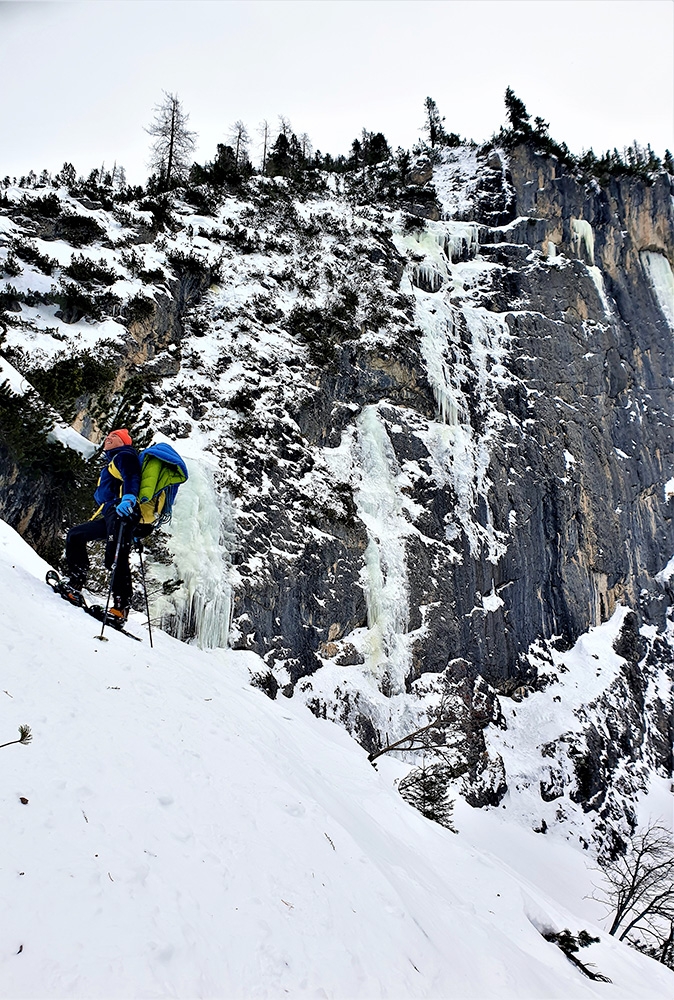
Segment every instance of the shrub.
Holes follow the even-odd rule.
[[[53,193],[35,198],[29,198],[24,196],[21,202],[21,208],[24,214],[32,218],[39,218],[41,217],[53,219],[58,218],[62,212],[62,205],[57,195]]]
[[[27,241],[16,241],[13,246],[16,256],[26,263],[35,267],[43,273],[47,275],[51,275],[54,268],[58,266],[58,262],[54,258],[50,258],[39,251],[35,245]]]
[[[58,221],[57,230],[57,235],[61,237],[75,246],[89,245],[95,241],[102,239],[105,235],[104,231],[95,219],[85,216],[73,214],[63,214]]]
[[[287,330],[300,337],[307,343],[311,360],[320,367],[334,361],[336,346],[356,335],[355,324],[355,313],[358,301],[357,293],[349,287],[345,287],[338,298],[326,307],[306,307],[298,304],[293,307],[286,321]]]
[[[212,215],[216,211],[218,203],[211,191],[204,185],[197,186],[191,185],[187,185],[184,189],[183,194],[186,201],[204,215]]]
[[[11,285],[7,285],[4,289],[0,290],[0,313],[7,312],[16,312],[20,311],[20,304],[22,300],[22,296],[15,287]]]
[[[141,211],[150,211],[153,217],[152,228],[155,231],[160,231],[166,228],[173,229],[173,219],[171,210],[172,204],[170,196],[158,196],[155,198],[146,198],[141,201],[138,206]]]
[[[88,350],[80,354],[74,356],[63,353],[57,355],[55,362],[48,368],[32,368],[22,372],[44,400],[54,407],[67,421],[73,420],[78,410],[77,401],[83,397],[107,392],[114,381],[116,374],[116,367],[114,363],[96,357]]]
[[[15,277],[22,273],[22,268],[15,253],[10,249],[2,266],[2,271],[10,277]]]
[[[128,251],[122,252],[121,257],[122,262],[129,271],[133,277],[139,277],[143,282],[148,284],[157,283],[163,283],[167,280],[164,272],[161,268],[145,269],[143,257],[134,249]]]
[[[610,983],[610,979],[603,975],[594,971],[590,966],[582,962],[577,956],[579,950],[599,941],[599,937],[593,937],[585,930],[580,930],[576,936],[567,928],[560,932],[548,931],[541,935],[551,943],[555,944],[578,969],[591,980]]]
[[[425,219],[418,216],[407,214],[403,220],[403,231],[406,233],[419,232],[425,228]]]
[[[65,323],[74,324],[84,317],[99,322],[105,314],[117,313],[120,305],[120,299],[111,293],[97,296],[89,294],[77,285],[71,282],[63,281],[59,287],[55,286],[49,296],[49,300],[59,305],[59,311],[55,314]]]
[[[157,268],[153,269],[143,269],[138,272],[138,276],[145,284],[163,284],[166,280],[166,276],[164,272],[161,268]]]
[[[138,293],[131,299],[126,304],[124,308],[124,315],[129,323],[136,323],[144,321],[153,315],[156,307],[154,301],[150,298]]]
[[[269,295],[257,294],[252,297],[250,301],[250,307],[258,320],[265,324],[270,324],[278,322],[282,317],[283,313],[278,307],[273,297]]]
[[[243,254],[260,252],[260,238],[256,231],[249,235],[248,230],[244,227],[234,224],[230,230],[223,235],[223,241],[232,246]]]
[[[426,765],[424,760],[422,767],[414,769],[399,782],[398,790],[403,798],[425,816],[452,831],[456,832],[452,821],[453,807],[454,803],[448,798],[447,792],[449,779],[453,776],[450,768],[445,764],[438,762]]]
[[[167,260],[179,277],[189,277],[202,279],[210,284],[213,278],[212,270],[210,265],[206,259],[194,253],[186,253],[182,251],[176,250],[167,253]]]
[[[97,283],[109,286],[115,283],[121,277],[107,265],[104,260],[96,262],[80,253],[80,255],[74,255],[69,265],[62,272],[85,286]]]

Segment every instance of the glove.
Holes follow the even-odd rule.
[[[136,504],[136,497],[132,494],[125,494],[116,508],[116,512],[120,517],[125,518],[130,516]]]

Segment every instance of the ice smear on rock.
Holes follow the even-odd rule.
[[[662,253],[647,251],[642,251],[640,255],[641,261],[660,307],[670,326],[674,331],[674,277],[668,258]]]
[[[613,311],[606,290],[601,270],[595,265],[588,267],[589,271],[598,293],[605,313],[608,318],[613,318]]]

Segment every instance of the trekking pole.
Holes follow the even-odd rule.
[[[115,553],[111,571],[110,582],[104,612],[101,631],[100,635],[96,636],[100,641],[107,641],[103,634],[106,622],[114,580],[120,552],[125,523],[121,519],[117,540]]]
[[[135,539],[136,549],[138,553],[141,570],[141,577],[144,594],[148,628],[150,647],[153,648],[153,644],[149,606],[145,577],[144,566],[142,556],[143,547],[140,539]]]

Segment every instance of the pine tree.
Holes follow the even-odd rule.
[[[447,796],[448,782],[451,776],[449,767],[442,763],[434,763],[427,766],[424,758],[421,768],[416,768],[400,781],[399,792],[406,801],[417,809],[426,817],[455,832],[452,821],[453,803]]]
[[[425,127],[432,149],[437,145],[442,145],[446,144],[444,141],[447,137],[443,124],[445,118],[441,116],[436,103],[431,97],[427,97],[424,102],[426,117]]]
[[[531,116],[527,111],[523,102],[518,98],[510,87],[507,87],[505,94],[505,102],[507,115],[512,131],[526,135],[530,134],[532,130],[530,123]]]
[[[59,185],[69,188],[75,185],[76,181],[76,172],[73,163],[65,162],[60,172],[56,175],[55,180]]]

